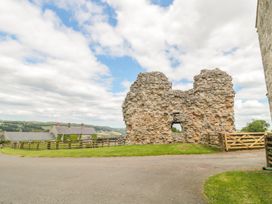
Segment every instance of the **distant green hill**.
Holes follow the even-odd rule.
[[[49,131],[49,130],[52,126],[57,124],[62,125],[68,125],[68,123],[45,122],[27,121],[12,121],[0,120],[0,131],[18,131],[27,132]],[[114,128],[106,126],[99,126],[84,124],[84,126],[88,127],[92,127],[97,131],[114,131],[119,132],[123,135],[125,135],[125,129],[123,128]],[[81,124],[74,123],[70,123],[72,127],[73,126],[81,126]]]

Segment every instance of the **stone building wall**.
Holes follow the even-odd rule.
[[[140,73],[137,79],[132,85],[123,104],[123,114],[127,129],[127,142],[133,144],[168,143],[179,141],[208,144],[218,146],[222,145],[221,133],[234,131],[234,113],[233,109],[234,103],[234,92],[232,82],[232,78],[226,73],[218,69],[212,70],[202,70],[201,73],[194,78],[194,88],[187,91],[173,90],[172,85],[164,74],[159,72]],[[172,134],[171,127],[173,123],[180,123],[183,129],[181,136],[183,138],[177,138],[176,134]]]
[[[261,50],[262,58],[265,74],[267,89],[268,93],[267,94],[270,104],[270,110],[272,114],[272,1],[270,0],[259,0],[258,2],[257,17],[256,24],[257,30],[259,37],[260,46]]]

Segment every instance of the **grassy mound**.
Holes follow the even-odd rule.
[[[139,145],[119,146],[99,148],[89,149],[76,149],[54,150],[24,150],[7,148],[3,148],[0,152],[11,155],[25,156],[34,157],[105,157],[128,156],[146,156],[169,155],[192,154],[206,154],[220,151],[218,149],[198,144],[162,144],[160,145]]]
[[[204,189],[204,193],[208,200],[208,203],[215,204],[268,204],[272,204],[272,172],[258,171],[251,171],[247,172],[228,172],[213,176],[208,179],[205,184]]]

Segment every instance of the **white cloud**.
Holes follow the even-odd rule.
[[[18,102],[31,105],[28,110],[33,117],[44,115],[46,119],[54,117],[60,120],[88,120],[106,124],[110,124],[113,119],[116,123],[112,125],[122,124],[121,105],[125,93],[115,94],[110,93],[112,77],[107,67],[97,61],[89,46],[90,44],[96,53],[117,56],[127,55],[135,59],[147,71],[163,71],[174,83],[175,88],[186,89],[191,87],[191,83],[183,83],[179,80],[191,81],[194,75],[198,74],[201,69],[219,67],[232,75],[235,86],[238,87],[235,106],[236,123],[239,128],[244,125],[252,118],[262,118],[269,119],[268,104],[262,101],[266,100],[264,79],[257,35],[254,28],[257,0],[231,0],[227,1],[209,0],[195,0],[185,1],[175,0],[169,7],[165,8],[152,4],[147,0],[128,1],[118,0],[102,0],[103,4],[85,0],[62,0],[58,1],[46,0],[35,0],[36,7],[26,1],[4,0],[0,2],[0,30],[17,36],[18,40],[8,39],[0,41],[0,82],[8,85],[0,87],[1,93],[0,98],[7,101],[5,105],[1,105],[3,115],[12,114],[7,104],[16,97]],[[42,13],[39,7],[46,2],[50,2],[71,12],[81,29],[81,33],[66,27],[52,10]],[[109,17],[105,12],[105,3],[109,4],[115,10],[117,23],[115,27],[109,24]],[[126,88],[131,82],[125,81],[121,84]],[[34,60],[35,64],[28,63],[27,59]],[[21,106],[13,104],[19,111]],[[105,79],[105,84],[100,83]]]
[[[270,121],[270,117],[268,113],[267,115],[267,103],[262,103],[257,100],[247,100],[244,102],[241,100],[236,100],[235,109],[235,110],[237,117],[235,118],[239,118],[240,123],[238,123],[237,128],[239,128],[239,129],[246,125],[247,123],[254,119],[260,119],[268,121]]]
[[[133,82],[127,80],[123,80],[125,81],[122,81],[122,85],[125,89],[125,92],[128,92],[130,88],[130,86],[131,86]]]
[[[7,118],[14,116],[24,115],[29,119],[58,120],[94,123],[103,125],[107,124],[119,127],[122,123],[120,109],[123,96],[116,96],[108,91],[110,83],[111,77],[107,67],[97,61],[94,55],[90,50],[88,46],[88,41],[83,35],[64,26],[55,14],[51,11],[41,12],[40,8],[25,1],[8,0],[0,2],[0,31],[5,33],[14,35],[16,39],[7,37],[0,42],[0,79],[1,83],[0,90],[0,104],[2,117]],[[102,79],[106,82],[101,84]]]
[[[185,91],[193,88],[193,83],[173,83],[172,85],[172,89],[177,90],[181,90]]]
[[[255,20],[257,0],[238,0],[223,1],[211,0],[203,1],[199,0],[185,1],[180,1],[176,0],[169,8],[165,9],[152,5],[147,1],[129,1],[107,0],[116,9],[118,22],[117,27],[112,29],[119,31],[116,33],[125,39],[131,45],[130,55],[139,61],[139,63],[149,71],[159,70],[165,72],[168,77],[172,80],[182,80],[180,79],[192,80],[193,76],[199,73],[200,69],[218,67],[230,73],[233,77],[235,86],[240,88],[237,92],[236,101],[242,100],[241,107],[236,108],[236,123],[238,128],[246,124],[252,117],[269,119],[269,111],[267,103],[262,103],[266,98],[265,93],[266,93],[262,66],[257,35],[254,25]],[[257,113],[252,114],[247,117],[241,117],[251,111],[247,110],[247,101],[256,100],[262,105],[262,109],[257,109]],[[165,51],[170,44],[178,49],[170,53],[174,59],[180,62],[179,67],[171,67],[171,61]],[[190,86],[183,83],[174,86],[183,89]]]

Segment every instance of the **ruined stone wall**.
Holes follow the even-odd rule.
[[[234,94],[231,76],[218,69],[213,70],[202,70],[201,73],[194,78],[194,88],[188,91],[172,90],[172,86],[165,75],[159,72],[140,73],[137,79],[132,85],[123,104],[123,114],[127,129],[127,142],[134,144],[165,143],[170,143],[176,140],[185,142],[200,143],[221,146],[222,142],[221,133],[234,131],[234,113],[233,109],[234,103]],[[181,123],[183,130],[181,138],[176,139],[176,134],[172,135],[171,126],[174,122]]]
[[[259,40],[261,49],[262,58],[265,74],[267,89],[268,93],[268,97],[270,104],[271,118],[272,116],[272,1],[270,0],[260,0],[258,1],[258,5],[257,20],[256,25],[259,36]]]
[[[134,144],[161,143],[168,143],[173,141],[171,134],[171,129],[169,129],[170,122],[171,118],[168,113],[168,109],[169,99],[165,96],[171,89],[171,84],[166,77],[162,73],[156,72],[150,73],[140,73],[136,81],[132,85],[123,105],[123,110],[126,126],[128,142]]]

